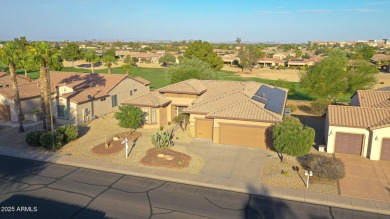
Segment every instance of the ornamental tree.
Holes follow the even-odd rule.
[[[272,131],[273,144],[276,151],[277,151],[282,162],[285,154],[298,157],[306,155],[309,151],[314,143],[315,133],[314,129],[306,126],[300,123],[299,119],[290,116],[286,116],[283,121],[275,126]]]
[[[132,132],[136,130],[138,128],[143,124],[144,117],[144,113],[140,108],[132,106],[119,106],[119,111],[116,112],[114,116],[118,121],[118,125],[121,127],[126,129],[126,133],[128,128],[132,129],[131,133]]]

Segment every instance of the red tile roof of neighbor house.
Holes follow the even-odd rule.
[[[89,96],[96,98],[107,96],[110,91],[114,88],[122,81],[128,77],[126,75],[112,74],[114,75],[100,74],[93,74],[69,72],[50,72],[51,87],[51,91],[55,92],[57,86],[67,86],[73,89],[74,92],[63,94],[62,97],[69,98],[72,102],[79,103],[89,101]],[[40,96],[40,79],[32,81],[28,78],[18,75],[18,80],[20,96],[23,99],[31,98]],[[9,88],[0,90],[0,93],[9,98],[13,98],[14,92],[13,94],[12,85],[9,85]],[[10,76],[0,77],[0,86],[3,81],[10,81]],[[142,83],[148,83],[148,81],[138,77],[137,79],[131,78],[135,81]]]
[[[361,107],[347,106],[343,106],[329,105],[328,108],[328,119],[329,125],[349,127],[376,129],[386,127],[390,127],[390,108],[373,108]]]
[[[26,99],[35,98],[40,96],[40,82],[34,81],[33,81],[29,78],[25,77],[21,75],[17,75],[17,79],[19,90],[19,95],[21,100]],[[11,77],[9,74],[4,74],[0,73],[0,95],[1,95],[10,99],[14,99],[15,92],[14,91],[12,86]]]
[[[366,90],[359,90],[354,94],[358,96],[359,103],[361,107],[380,108],[385,108],[390,109],[390,91],[386,91]]]

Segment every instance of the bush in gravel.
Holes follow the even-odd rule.
[[[63,125],[57,129],[57,132],[63,134],[64,137],[63,142],[65,144],[74,140],[77,139],[78,135],[78,127],[74,125]]]
[[[332,179],[337,180],[342,179],[345,175],[344,165],[342,161],[340,159],[332,157],[328,157],[323,155],[317,154],[310,154],[308,158],[307,164],[307,168],[313,171],[313,174],[321,178]]]
[[[51,132],[46,132],[42,134],[40,138],[41,146],[42,144],[45,148],[50,150],[57,149],[61,148],[63,146],[64,136],[63,134],[59,132],[55,132],[53,136]]]
[[[26,136],[26,141],[28,145],[33,146],[40,146],[42,145],[40,141],[40,139],[41,135],[45,133],[46,132],[48,132],[45,130],[36,130],[29,132]]]

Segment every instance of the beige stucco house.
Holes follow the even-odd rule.
[[[130,99],[149,92],[149,81],[138,77],[128,77],[124,75],[115,74],[111,75],[103,74],[91,74],[68,72],[50,72],[51,87],[52,95],[52,110],[53,116],[58,123],[63,124],[73,124],[80,125],[93,119],[111,112],[117,110],[119,105]],[[34,81],[18,80],[20,93],[22,106],[22,110],[25,115],[25,119],[31,119],[27,116],[35,110],[40,110],[40,79]],[[11,95],[4,95],[6,93],[0,89],[0,110],[5,109],[0,112],[1,119],[17,122],[17,117],[16,112]],[[5,117],[4,110],[7,110],[11,116]],[[12,89],[9,89],[13,93]]]
[[[21,106],[26,119],[33,120],[38,120],[37,116],[33,113],[35,110],[40,109],[40,83],[35,82],[28,78],[17,74],[17,78],[19,89],[19,93]],[[17,111],[15,106],[14,97],[15,94],[13,90],[10,75],[0,71],[0,121],[10,121],[17,122],[18,120]]]
[[[351,106],[336,106],[332,105],[328,107],[325,128],[325,137],[327,144],[327,153],[344,153],[367,157],[373,160],[390,160],[390,91],[360,90],[351,97]]]
[[[185,81],[174,84],[168,86],[127,101],[123,104],[137,106],[147,113],[146,125],[158,127],[164,126],[176,116],[182,113],[189,114],[190,118],[189,123],[190,134],[192,137],[209,139],[216,143],[237,145],[253,147],[266,148],[270,143],[270,132],[273,125],[282,121],[287,95],[287,90],[282,88],[275,87],[255,82],[244,82],[190,79]]]

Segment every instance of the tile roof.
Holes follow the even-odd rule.
[[[40,82],[34,81],[33,81],[29,78],[25,77],[21,75],[17,75],[17,78],[19,90],[19,95],[22,100],[24,99],[28,99],[38,97],[40,96]],[[6,74],[0,73],[0,95],[4,96],[10,99],[14,99],[14,95],[15,95],[14,91],[12,87],[11,78],[9,74]]]
[[[89,88],[81,90],[77,90],[73,92],[63,94],[61,97],[68,99],[72,102],[77,103],[82,103],[87,102],[91,100],[90,98],[98,99],[109,95],[105,94],[107,93],[102,92],[102,90],[98,88],[92,87],[93,88]]]
[[[71,99],[69,100],[76,103],[80,103],[89,101],[88,95],[97,98],[107,96],[110,91],[114,88],[122,81],[128,77],[125,75],[114,74],[110,75],[104,74],[88,74],[84,73],[64,72],[50,72],[52,92],[56,88],[54,87],[65,85],[70,87],[74,89],[74,92],[63,94],[62,97]]]
[[[33,98],[40,97],[41,94],[40,89],[40,83],[38,82],[33,82],[26,84],[22,84],[18,85],[19,89],[19,96],[21,100]],[[12,86],[10,86],[6,88],[0,88],[0,95],[4,96],[9,99],[14,99],[14,96],[15,94],[13,89]]]
[[[171,101],[156,91],[153,91],[148,93],[134,98],[129,100],[122,104],[127,105],[141,106],[152,107],[159,107],[164,106],[170,103]]]
[[[329,125],[341,126],[350,127],[364,128],[375,129],[386,127],[390,127],[390,109],[380,108],[354,107],[356,106],[344,106],[328,105],[328,119]]]
[[[361,107],[381,108],[386,108],[390,109],[390,91],[386,91],[368,90],[359,90],[354,94],[356,95],[357,93],[359,101]]]
[[[169,93],[188,94],[192,94],[199,95],[203,93],[207,90],[207,87],[200,82],[200,80],[195,79],[191,79],[184,81],[167,86],[157,90],[161,93]]]
[[[126,102],[125,104],[140,106],[158,107],[170,103],[169,99],[165,97],[161,94],[166,92],[195,94],[200,95],[196,101],[194,101],[192,105],[182,111],[188,113],[203,114],[211,118],[225,118],[241,120],[260,121],[279,122],[282,120],[283,114],[275,113],[265,108],[265,104],[251,99],[254,94],[264,85],[260,83],[251,81],[249,82],[229,81],[215,80],[201,80],[192,79],[185,81],[165,87],[150,93],[133,99]],[[282,103],[284,106],[286,97],[282,100],[275,100],[277,101],[285,101]],[[268,86],[273,89],[273,86]]]
[[[145,86],[150,85],[150,81],[147,80],[140,77],[132,77],[130,78],[136,81],[145,85]]]
[[[382,54],[375,54],[371,59],[371,60],[376,61],[386,61],[390,60],[390,55]]]
[[[247,99],[249,98],[244,92],[239,90],[240,91],[234,91],[230,93],[223,95],[217,97],[217,98],[210,100],[201,102],[188,107],[182,112],[188,113],[207,114],[226,107],[237,103]]]
[[[239,120],[258,121],[279,122],[282,120],[282,116],[273,113],[263,108],[265,105],[250,99],[245,100],[240,102],[222,109],[206,115],[206,118],[213,118],[230,119]]]

